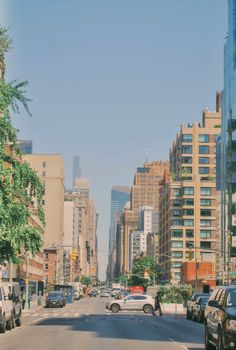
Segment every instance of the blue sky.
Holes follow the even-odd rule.
[[[1,23],[9,27],[9,32],[13,40],[13,48],[7,57],[7,79],[29,80],[28,94],[33,100],[30,106],[33,115],[31,119],[23,113],[14,117],[14,123],[20,130],[20,137],[33,140],[35,153],[60,153],[64,156],[67,176],[66,185],[71,186],[72,170],[72,158],[74,154],[81,154],[82,175],[89,178],[93,195],[99,215],[99,226],[98,230],[100,257],[100,271],[103,278],[106,266],[110,212],[110,190],[113,185],[131,185],[136,168],[145,161],[145,146],[149,147],[149,160],[168,159],[168,151],[172,141],[181,124],[201,120],[201,112],[204,107],[215,108],[215,92],[223,87],[223,50],[224,40],[227,30],[227,1],[217,0],[121,0],[117,1],[105,0],[43,0],[39,1],[23,0],[0,0],[1,9],[0,18]]]

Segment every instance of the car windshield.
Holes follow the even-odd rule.
[[[236,306],[236,289],[232,289],[234,290],[230,290],[227,297],[227,301],[226,305],[229,306]]]
[[[60,297],[63,295],[60,293],[52,292],[54,293],[49,293],[48,296],[50,298],[55,298]]]
[[[201,300],[201,304],[206,305],[208,302],[209,298],[207,297],[202,297]]]

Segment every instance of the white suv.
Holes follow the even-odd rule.
[[[130,311],[134,310],[139,311],[143,311],[148,314],[152,313],[155,307],[155,300],[149,295],[139,294],[135,293],[128,296],[122,300],[113,300],[109,302],[106,304],[106,308],[114,313],[124,310]]]
[[[10,294],[8,294],[8,288],[5,284],[0,284],[0,333],[5,333],[6,329],[10,330],[15,327],[14,318],[14,314],[13,303],[11,299]]]

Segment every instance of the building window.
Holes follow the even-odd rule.
[[[185,142],[192,142],[192,134],[182,134],[182,141]]]
[[[180,189],[178,188],[174,188],[173,190],[173,194],[175,197],[179,197],[180,195]]]
[[[183,258],[183,252],[177,251],[173,251],[171,254],[172,258]]]
[[[211,226],[211,220],[205,220],[207,219],[203,220],[200,220],[200,225],[203,226]]]
[[[177,219],[173,220],[173,226],[182,226],[182,220],[178,220]]]
[[[174,248],[183,248],[183,242],[181,241],[172,241],[171,243],[171,247]]]
[[[47,260],[49,256],[49,253],[45,253],[45,259]]]
[[[184,187],[183,190],[183,194],[186,195],[193,195],[194,193],[194,187]]]
[[[182,238],[183,236],[183,230],[172,230],[172,237],[178,238]]]
[[[193,238],[194,236],[194,231],[190,229],[187,229],[185,235],[186,233],[186,238]]]
[[[189,257],[189,252],[186,252],[185,254],[185,258],[188,259]],[[194,252],[193,251],[191,252],[192,258],[194,258]]]
[[[209,209],[201,209],[200,211],[200,215],[203,216],[211,216],[211,210]]]
[[[199,154],[209,154],[209,146],[199,146]]]
[[[190,219],[187,219],[183,220],[183,225],[186,226],[193,226],[194,224],[194,220]]]
[[[192,157],[182,157],[182,164],[192,164]]]
[[[203,239],[210,239],[211,237],[211,230],[200,230],[200,238]]]
[[[183,204],[183,205],[188,206],[193,206],[194,204],[194,199],[192,198],[187,198],[189,199],[184,199]]]
[[[194,210],[192,209],[185,209],[184,211],[184,215],[187,216],[193,216],[194,214]]]
[[[201,195],[206,196],[210,196],[211,194],[211,188],[203,187],[201,187],[200,192]]]
[[[186,248],[190,248],[188,249],[194,248],[194,242],[192,241],[186,241],[185,244]]]
[[[209,157],[199,157],[199,164],[209,164]]]
[[[187,145],[183,145],[182,148],[182,153],[185,154],[192,154],[192,146],[188,145],[187,147]]]
[[[208,143],[209,141],[209,135],[207,134],[199,134],[199,142]]]
[[[171,267],[174,268],[181,268],[182,264],[181,262],[172,262]]]
[[[46,163],[45,160],[42,164],[43,168],[46,168]]]
[[[45,266],[45,270],[48,270],[48,263],[46,263]]]
[[[179,207],[180,205],[180,200],[178,199],[174,199],[173,202],[173,206],[175,207]]]
[[[211,249],[211,242],[204,241],[200,241],[200,248],[203,249]]]
[[[199,167],[199,174],[209,174],[209,167]]]
[[[203,206],[211,206],[211,199],[200,199],[200,205]]]
[[[173,210],[173,216],[175,217],[179,217],[181,215],[181,211],[179,210]]]
[[[44,177],[46,176],[46,172],[44,170],[42,173],[43,178]]]

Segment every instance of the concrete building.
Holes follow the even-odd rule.
[[[73,158],[73,173],[72,184],[72,188],[74,188],[75,184],[75,179],[77,178],[81,178],[82,176],[82,170],[80,164],[80,157],[79,155],[75,155]]]
[[[217,93],[217,108],[216,112],[210,112],[205,110],[203,113],[202,124],[198,123],[190,124],[186,126],[182,125],[170,151],[170,178],[163,187],[160,194],[160,262],[162,270],[168,275],[171,283],[176,284],[181,282],[181,264],[192,257],[197,261],[215,261],[216,237],[216,191],[215,168],[216,157],[215,152],[216,139],[221,131],[221,118],[220,97]]]
[[[43,203],[44,207],[46,224],[43,239],[45,252],[51,253],[49,248],[56,248],[57,262],[52,268],[51,272],[53,276],[49,276],[47,272],[48,280],[52,280],[54,275],[57,283],[63,283],[63,268],[62,270],[63,262],[63,239],[64,217],[64,162],[61,155],[33,154],[23,155],[23,160],[27,162],[37,173],[44,185],[44,196]],[[56,272],[52,269],[56,267]]]
[[[150,232],[147,234],[146,241],[146,247],[147,245],[146,251],[146,255],[149,256],[153,257],[158,264],[159,262],[159,256],[160,258],[159,251],[159,233],[155,232]]]
[[[129,270],[131,271],[133,266],[133,262],[135,258],[137,258],[145,249],[146,251],[146,236],[144,232],[142,231],[133,231],[130,233],[129,240]]]
[[[122,256],[123,260],[121,264],[123,273],[125,273],[125,271],[129,271],[129,237],[130,233],[134,230],[138,230],[139,224],[139,211],[141,207],[145,206],[149,206],[153,208],[158,212],[159,210],[159,193],[161,181],[165,175],[169,170],[169,161],[155,161],[153,162],[145,162],[143,166],[138,168],[136,173],[134,177],[134,184],[131,189],[131,202],[130,209],[125,209],[121,224],[123,225],[122,232],[124,236],[122,239]]]

